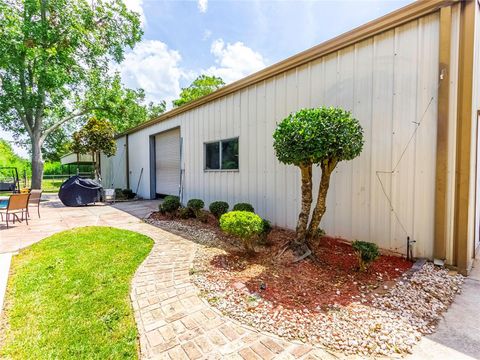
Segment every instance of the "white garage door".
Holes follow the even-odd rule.
[[[179,195],[180,173],[180,129],[175,129],[156,135],[155,139],[156,173],[156,193],[166,195]]]

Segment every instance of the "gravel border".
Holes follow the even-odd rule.
[[[373,292],[369,307],[365,295],[361,294],[356,301],[345,307],[335,305],[327,312],[315,312],[304,309],[286,309],[279,306],[275,307],[256,293],[250,293],[247,288],[240,283],[233,286],[225,281],[212,282],[205,274],[209,271],[208,259],[215,255],[227,253],[214,246],[220,241],[213,231],[190,226],[174,220],[159,220],[147,219],[149,223],[187,238],[199,244],[191,270],[192,282],[199,288],[201,297],[222,314],[250,327],[293,341],[298,341],[350,355],[399,357],[412,351],[413,347],[422,335],[434,332],[438,322],[461,288],[464,278],[460,275],[450,275],[448,270],[434,267],[433,263],[421,261],[401,276],[391,288],[383,294]]]

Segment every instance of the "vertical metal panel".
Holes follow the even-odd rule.
[[[391,198],[391,177],[392,163],[391,159],[392,147],[393,82],[394,78],[394,30],[374,37],[373,49],[374,53],[373,76],[372,117],[372,163],[370,184],[371,188],[371,211],[370,215],[371,239],[383,248],[391,248],[391,207],[388,199]]]
[[[356,161],[352,162],[352,202],[356,203],[356,206],[352,206],[352,233],[357,234],[358,239],[370,239],[370,221],[365,221],[365,214],[370,214],[371,209],[370,204],[370,181],[372,174],[371,160],[372,146],[372,107],[373,85],[373,39],[362,43],[355,46],[355,68],[354,97],[353,112],[361,124],[364,130],[364,148],[362,153]]]
[[[448,159],[447,194],[447,224],[446,259],[448,264],[453,264],[454,258],[454,217],[455,181],[456,157],[456,120],[457,108],[458,86],[459,47],[460,21],[460,2],[452,7],[451,49],[450,58],[450,80],[449,107],[448,122],[449,120],[448,131]]]
[[[394,60],[392,136],[392,161],[391,168],[393,172],[391,175],[392,203],[394,209],[391,213],[391,248],[400,252],[405,250],[407,236],[413,236],[413,220],[416,210],[413,205],[415,174],[415,160],[416,132],[419,122],[417,107],[422,105],[417,102],[417,80],[419,76],[419,70],[418,53],[418,48],[427,45],[418,43],[420,30],[418,22],[413,22],[395,30],[394,41]]]
[[[429,257],[433,256],[434,208],[435,187],[430,185],[435,183],[437,110],[438,90],[438,67],[429,66],[427,61],[418,62],[417,99],[417,121],[422,121],[416,134],[415,165],[414,203],[414,237],[417,241],[416,246],[417,253],[421,256]],[[432,21],[438,18],[430,16],[419,20],[419,59],[432,59],[431,62],[439,63],[439,44],[438,40],[439,28],[439,21]]]
[[[122,135],[116,142],[117,147],[116,152],[114,156],[107,158],[102,152],[100,162],[100,169],[102,180],[102,185],[106,188],[121,188],[123,189],[127,187],[126,170],[126,158],[127,154],[126,145],[126,137]]]
[[[185,149],[186,198],[200,197],[207,203],[214,200],[227,200],[232,206],[235,202],[246,201],[252,203],[259,214],[280,226],[295,228],[301,198],[298,168],[278,163],[274,153],[272,135],[277,123],[290,113],[303,107],[340,106],[351,111],[363,126],[366,141],[363,153],[354,161],[341,163],[333,175],[327,202],[327,211],[321,225],[329,234],[346,238],[373,241],[383,248],[404,252],[405,234],[402,229],[417,240],[417,256],[430,256],[433,233],[433,200],[435,164],[435,103],[415,134],[416,123],[432,96],[436,97],[438,58],[438,13],[398,27],[312,62],[203,105],[180,115],[130,135],[131,155],[132,172],[137,172],[143,165],[146,152],[141,148],[150,134],[180,125]],[[238,172],[203,172],[203,142],[239,136],[239,160],[240,168]],[[320,174],[319,168],[314,169],[314,196],[316,197]],[[398,168],[394,174],[389,173],[407,148]],[[148,184],[142,182],[140,194]],[[137,182],[132,173],[132,184]]]

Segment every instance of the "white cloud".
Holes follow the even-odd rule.
[[[202,13],[206,13],[208,6],[208,0],[198,0],[198,1],[197,5],[200,12]]]
[[[145,90],[146,100],[157,102],[165,100],[169,106],[172,100],[177,98],[180,91],[180,82],[182,78],[191,79],[191,74],[181,69],[180,64],[181,60],[181,56],[179,52],[168,48],[166,44],[160,41],[154,40],[146,40],[136,45],[132,52],[127,53],[125,59],[120,66],[120,71],[123,83],[130,88],[141,88]]]
[[[241,42],[229,43],[225,43],[222,39],[213,40],[211,47],[211,52],[214,56],[216,65],[209,68],[205,71],[208,74],[219,76],[227,83],[233,82],[264,68],[266,66],[264,58],[260,53],[256,52]]]
[[[156,40],[145,40],[136,45],[134,49],[126,54],[125,59],[121,64],[111,68],[120,72],[124,85],[129,88],[141,88],[145,90],[147,102],[152,101],[157,102],[165,100],[169,109],[172,101],[178,97],[182,86],[188,86],[199,74],[204,74],[220,76],[226,83],[230,83],[246,76],[265,67],[265,62],[263,56],[240,42],[226,43],[220,38],[212,42],[210,50],[215,60],[215,65],[206,69],[194,70],[181,67],[182,58],[179,52],[170,48],[163,42]]]
[[[207,28],[204,32],[202,39],[204,41],[208,40],[211,36],[212,35],[212,31],[208,29]]]
[[[142,27],[145,27],[146,21],[145,12],[144,14],[143,5],[143,0],[123,0],[127,8],[132,11],[137,12],[140,16]]]

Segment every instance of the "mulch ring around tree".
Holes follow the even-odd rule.
[[[185,237],[200,244],[190,271],[193,283],[199,288],[202,297],[223,314],[249,326],[292,340],[298,340],[345,354],[397,356],[409,353],[422,334],[432,333],[442,313],[446,310],[461,286],[464,277],[450,274],[447,270],[434,268],[429,262],[412,275],[408,271],[413,264],[401,257],[385,255],[379,257],[366,272],[359,272],[357,258],[350,244],[340,239],[325,237],[319,238],[313,250],[319,261],[315,263],[310,260],[292,263],[293,255],[287,251],[281,257],[277,258],[283,244],[294,237],[294,231],[274,227],[267,240],[267,245],[257,246],[255,255],[247,256],[237,240],[225,234],[219,229],[217,220],[212,216],[204,224],[195,219],[174,219],[155,212],[147,221],[152,224]]]

